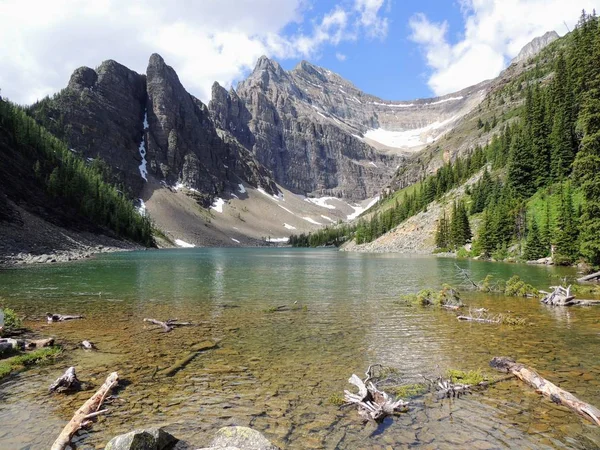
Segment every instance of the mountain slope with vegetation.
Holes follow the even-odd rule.
[[[105,241],[89,236],[105,235],[112,245],[119,245],[119,241],[125,240],[145,246],[153,246],[152,227],[149,219],[140,214],[133,204],[113,186],[105,181],[106,170],[99,161],[86,161],[69,150],[66,145],[30,118],[22,108],[0,99],[0,152],[3,162],[0,166],[0,224],[3,228],[0,245],[3,254],[17,251],[36,252],[32,242],[17,242],[27,226],[34,222],[49,231],[45,247],[42,230],[25,230],[39,236],[35,243],[41,246],[40,251],[55,250],[57,238],[64,232],[63,240],[77,242],[77,237],[67,236],[69,231],[88,234],[82,247]]]
[[[598,17],[583,12],[575,31],[553,42],[527,63],[527,70],[515,71],[512,78],[505,79],[492,90],[478,111],[477,125],[483,132],[496,130],[487,144],[474,146],[461,153],[440,143],[435,150],[436,154],[456,155],[456,159],[446,162],[432,175],[421,179],[418,186],[400,196],[394,193],[389,194],[394,200],[393,206],[385,199],[365,218],[342,234],[360,245],[377,239],[417,213],[427,210],[433,201],[438,201],[449,191],[461,185],[476,172],[485,167],[481,180],[473,186],[465,189],[465,196],[453,207],[457,213],[437,218],[437,243],[441,250],[460,249],[471,239],[468,233],[452,226],[453,221],[465,225],[464,216],[468,211],[471,223],[481,223],[474,231],[472,250],[461,254],[497,258],[535,259],[552,255],[555,263],[569,264],[582,260],[596,266],[600,265],[600,65],[600,31]],[[504,106],[502,116],[494,116],[489,121],[489,111],[500,105]],[[423,151],[420,157],[432,156],[434,150]],[[504,107],[510,101],[511,108]]]

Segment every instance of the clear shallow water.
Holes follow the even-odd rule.
[[[492,356],[507,355],[534,366],[544,376],[596,406],[600,404],[600,308],[550,309],[533,300],[465,293],[466,303],[529,318],[530,326],[520,327],[459,323],[452,312],[401,306],[394,302],[402,295],[424,288],[459,283],[453,259],[415,256],[339,253],[333,250],[273,249],[188,249],[110,254],[91,260],[61,265],[0,270],[0,302],[36,319],[48,312],[86,315],[84,320],[49,325],[32,319],[27,325],[66,344],[67,351],[57,365],[35,368],[0,384],[0,449],[47,448],[73,413],[91,394],[91,390],[68,396],[49,396],[46,388],[68,365],[76,365],[80,379],[98,387],[110,371],[117,370],[124,381],[110,413],[77,439],[77,449],[100,448],[114,435],[139,427],[165,423],[173,433],[200,446],[207,445],[218,428],[231,424],[256,427],[281,448],[600,448],[600,430],[577,415],[555,405],[516,381],[509,381],[458,400],[437,402],[428,398],[418,400],[408,412],[377,427],[362,424],[353,409],[340,410],[326,401],[330,395],[351,388],[346,381],[353,372],[361,375],[369,364],[378,363],[399,368],[408,383],[452,369],[485,369]],[[543,289],[561,277],[574,275],[573,270],[458,260],[478,280],[490,273],[507,280],[514,273]],[[191,346],[206,339],[219,340],[219,348],[200,355],[172,378],[153,376],[157,369],[167,367],[186,354]],[[180,328],[166,335],[141,321],[145,317],[164,319],[175,317],[200,323],[198,327]],[[307,311],[267,313],[269,307],[295,303],[309,307]],[[74,347],[83,338],[94,341],[101,351],[89,354]]]

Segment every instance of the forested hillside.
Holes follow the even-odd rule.
[[[0,188],[0,220],[12,220],[9,200],[16,204],[26,206],[35,213],[65,228],[84,228],[108,231],[121,238],[125,238],[147,246],[153,245],[151,222],[139,213],[133,205],[118,189],[104,181],[105,170],[99,161],[86,161],[69,150],[66,145],[39,125],[20,107],[0,99],[0,153],[2,157]]]
[[[357,245],[374,240],[437,200],[441,200],[445,194],[482,170],[481,178],[467,193],[466,197],[452,205],[452,213],[439,218],[436,244],[443,250],[459,249],[471,239],[471,230],[466,215],[479,220],[470,255],[503,259],[510,256],[529,260],[549,256],[552,248],[554,261],[560,264],[569,264],[582,259],[596,266],[600,265],[600,31],[598,17],[583,12],[575,30],[546,48],[535,58],[533,68],[523,73],[489,96],[487,101],[504,102],[506,98],[521,97],[521,101],[499,126],[499,131],[484,148],[475,147],[468,156],[449,163],[416,185],[383,199],[376,213],[349,229],[329,229],[295,242],[307,242],[318,245],[355,238]]]

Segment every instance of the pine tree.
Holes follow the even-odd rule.
[[[523,198],[527,198],[533,194],[535,190],[535,186],[533,162],[533,156],[529,147],[526,142],[522,131],[514,135],[511,143],[507,177],[507,185],[512,188],[515,193]]]
[[[538,226],[537,222],[534,217],[531,223],[530,229],[528,233],[524,251],[523,255],[524,259],[528,261],[535,260],[545,257],[548,253],[541,240]]]
[[[554,259],[555,264],[571,264],[578,258],[578,230],[575,217],[575,212],[573,206],[572,194],[570,184],[567,185],[565,190],[561,184],[560,206],[556,222],[556,229],[554,237],[555,248]]]
[[[484,255],[488,257],[492,254],[497,247],[498,243],[496,239],[496,236],[493,224],[493,220],[490,213],[490,208],[486,208],[483,213],[482,221],[480,227],[478,231],[478,241]]]
[[[435,238],[436,244],[437,249],[446,249],[450,248],[449,235],[449,226],[445,211],[444,209],[442,215],[439,220]]]
[[[584,85],[589,83],[590,89],[583,94],[584,102],[579,118],[580,126],[584,134],[574,165],[574,179],[580,184],[585,200],[581,222],[580,232],[581,246],[581,253],[591,263],[596,266],[600,266],[600,67],[597,63],[600,59],[600,30],[595,20],[595,40],[593,48],[593,59],[597,64],[586,73],[586,80],[581,81]]]

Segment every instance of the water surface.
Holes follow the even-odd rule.
[[[407,413],[386,421],[382,426],[363,425],[354,409],[339,409],[328,402],[329,395],[353,388],[346,381],[353,372],[361,376],[369,364],[379,363],[400,369],[406,382],[417,382],[450,369],[486,369],[492,356],[509,355],[538,369],[541,374],[590,403],[600,405],[600,308],[549,309],[536,300],[470,293],[464,295],[467,304],[525,317],[532,325],[521,327],[459,323],[452,312],[398,305],[399,296],[422,288],[461,283],[454,263],[468,269],[474,279],[481,280],[489,273],[505,280],[515,273],[541,289],[574,275],[574,270],[417,256],[340,253],[334,250],[274,249],[186,249],[109,254],[74,263],[0,271],[0,302],[32,318],[42,318],[46,312],[86,315],[84,320],[48,325],[43,321],[28,320],[27,325],[62,342],[68,350],[56,365],[35,368],[0,384],[0,449],[48,448],[62,427],[111,371],[117,370],[123,382],[109,414],[76,439],[78,449],[101,448],[112,436],[135,428],[158,424],[200,447],[208,444],[217,428],[231,424],[255,427],[282,448],[586,448],[600,448],[600,429],[575,414],[544,399],[518,381],[508,381],[461,399],[437,401],[428,397],[417,400]],[[90,383],[90,390],[67,396],[47,395],[47,387],[68,365],[75,365],[81,380]],[[201,354],[172,378],[155,376],[157,369],[167,367],[186,354],[191,346],[206,339],[217,340],[220,348]],[[190,320],[200,325],[164,333],[142,322],[144,317]],[[293,304],[307,306],[307,310],[268,313],[270,307]],[[75,347],[83,338],[95,342],[101,351],[89,353]]]

